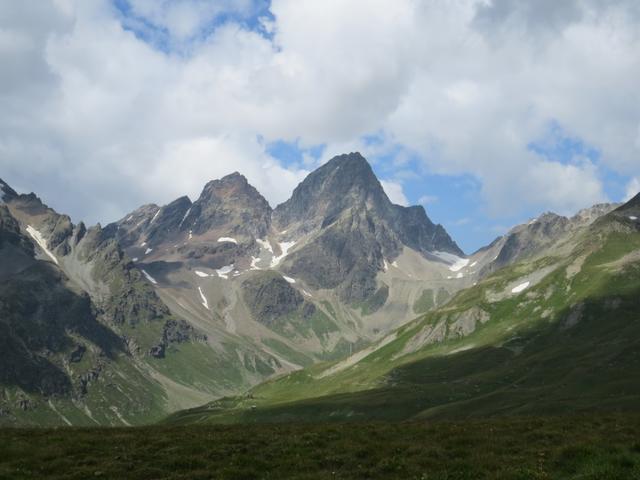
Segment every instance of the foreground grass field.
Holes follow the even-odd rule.
[[[419,479],[629,479],[640,478],[640,416],[632,415],[605,416],[592,415],[566,418],[508,418],[435,423],[303,424],[124,428],[112,429],[67,428],[53,429],[0,429],[0,479],[85,479],[89,478],[132,479]]]

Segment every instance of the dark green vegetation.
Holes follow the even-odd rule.
[[[628,479],[640,477],[640,416],[583,416],[563,418],[518,418],[431,424],[423,422],[393,424],[383,423],[330,424],[161,427],[94,429],[69,428],[61,429],[0,429],[0,479],[82,479],[93,478],[116,479],[128,478],[143,479],[363,479],[550,479],[555,478],[588,480]]]

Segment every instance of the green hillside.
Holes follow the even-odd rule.
[[[259,385],[244,396],[225,399],[168,417],[167,423],[230,423],[243,422],[395,420],[534,414],[563,414],[585,411],[637,410],[640,403],[640,237],[637,226],[622,209],[602,218],[572,241],[570,248],[546,254],[506,267],[459,294],[445,306],[423,316],[384,339],[368,355],[334,364],[317,365]]]

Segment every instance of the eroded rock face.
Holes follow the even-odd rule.
[[[172,344],[178,344],[188,342],[206,342],[207,336],[199,332],[187,322],[183,320],[170,319],[165,322],[163,329],[162,337],[159,343],[151,347],[149,351],[149,355],[155,358],[165,358],[167,348]]]
[[[230,235],[263,238],[269,230],[271,219],[271,208],[265,198],[252,186],[248,182],[244,176],[236,172],[219,180],[214,180],[206,184],[199,198],[194,204],[184,223],[187,228],[190,224],[194,234],[202,234],[208,231],[223,229]]]
[[[491,264],[484,268],[483,274],[487,274],[518,261],[534,257],[549,248],[553,248],[563,241],[571,237],[577,230],[587,227],[592,223],[615,209],[620,204],[607,203],[595,205],[582,210],[572,217],[566,217],[550,212],[545,213],[528,223],[513,228],[503,237],[499,237],[487,248],[491,248],[496,244],[501,244],[499,254]]]
[[[338,289],[343,300],[349,303],[361,302],[373,295],[378,289],[375,279],[377,272],[381,270],[384,258],[392,259],[398,256],[404,245],[424,254],[435,250],[464,255],[440,225],[435,225],[430,221],[422,207],[402,207],[391,203],[367,161],[358,152],[336,157],[309,175],[294,191],[291,199],[276,208],[273,218],[274,226],[295,238],[316,232],[307,243],[289,256],[284,265],[285,270],[300,277],[316,288]]]
[[[279,274],[275,272],[261,272],[244,281],[242,285],[244,300],[256,320],[271,328],[288,317],[293,315],[297,315],[308,318],[315,312],[315,307],[304,300],[303,296],[295,289]]]
[[[451,339],[464,337],[472,333],[477,329],[478,325],[486,323],[490,319],[490,315],[485,311],[478,307],[473,307],[461,313],[453,314],[448,320],[449,322],[447,330],[448,330],[447,336]]]
[[[478,307],[473,307],[464,311],[447,314],[442,315],[432,323],[424,326],[407,344],[401,353],[402,355],[417,351],[429,345],[442,342],[446,340],[453,340],[463,338],[474,332],[479,326],[484,324],[490,320],[490,316],[488,312]]]

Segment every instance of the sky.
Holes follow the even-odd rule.
[[[0,177],[20,192],[34,191],[50,206],[88,224],[112,222],[144,203],[165,204],[182,195],[196,199],[206,181],[237,171],[243,173],[274,207],[285,200],[308,173],[337,154],[359,151],[369,160],[393,202],[406,205],[422,204],[433,221],[442,224],[466,252],[472,252],[514,226],[547,211],[568,215],[598,202],[623,201],[640,190],[640,2],[630,0],[321,0],[0,0]]]

